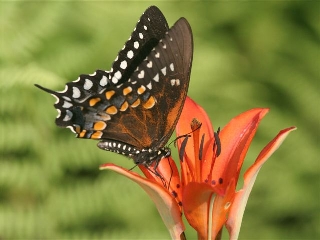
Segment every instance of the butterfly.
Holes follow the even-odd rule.
[[[193,53],[193,40],[191,28],[186,18],[180,18],[170,29],[162,12],[156,6],[151,6],[144,12],[131,35],[113,63],[110,71],[98,70],[92,74],[82,74],[77,80],[67,83],[64,91],[54,91],[35,84],[39,88],[53,95],[57,100],[54,106],[58,112],[55,125],[71,129],[80,138],[100,140],[98,147],[102,149],[124,155],[133,159],[136,164],[141,164],[148,167],[154,163],[158,164],[160,160],[171,155],[170,148],[165,146],[172,134],[182,111],[187,94],[190,77]]]

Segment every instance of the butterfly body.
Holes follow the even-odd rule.
[[[179,118],[187,93],[191,69],[193,46],[191,29],[187,21],[183,18],[179,19],[170,30],[166,21],[158,8],[152,6],[142,15],[134,31],[114,62],[110,71],[98,70],[94,73],[89,75],[83,74],[75,81],[66,84],[65,90],[58,92],[47,89],[37,85],[36,86],[56,97],[57,101],[54,106],[60,112],[55,122],[58,126],[70,128],[79,138],[94,139],[100,140],[98,147],[104,150],[115,152],[132,158],[136,164],[142,164],[149,167],[154,162],[158,163],[162,158],[170,156],[170,149],[165,146],[170,137]]]

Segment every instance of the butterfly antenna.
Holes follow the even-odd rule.
[[[190,133],[191,134],[200,128],[201,128],[202,124],[200,124],[197,128],[188,133],[177,137],[167,145],[170,146],[173,142],[175,147],[176,147],[176,143],[178,139],[183,138],[187,138],[191,137]]]

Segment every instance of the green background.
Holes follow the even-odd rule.
[[[255,107],[269,107],[271,111],[262,122],[245,161],[244,169],[250,165],[263,147],[283,128],[297,126],[298,130],[293,132],[261,170],[248,202],[239,239],[319,239],[319,189],[319,122],[320,44],[319,2],[279,1],[258,1],[180,2],[176,1],[154,2],[119,2],[89,1],[11,2],[0,2],[0,86],[1,106],[0,121],[0,239],[139,239],[170,238],[152,202],[138,186],[113,172],[97,170],[101,163],[111,162],[130,168],[134,165],[132,161],[112,153],[102,151],[96,147],[96,141],[77,139],[69,130],[56,127],[54,121],[57,113],[53,106],[55,99],[33,87],[34,82],[54,90],[62,90],[67,82],[74,80],[82,73],[91,73],[98,69],[109,69],[118,52],[128,38],[141,14],[151,4],[157,5],[165,15],[170,26],[181,16],[187,18],[193,30],[194,40],[194,58],[190,86],[188,94],[207,111],[214,125],[223,127],[231,118],[242,112]],[[195,239],[195,232],[188,226],[186,233],[188,239]],[[176,148],[173,155],[177,159]],[[227,240],[227,232],[222,236]]]

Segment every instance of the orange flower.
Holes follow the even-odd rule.
[[[220,133],[214,133],[209,118],[202,108],[189,98],[186,102],[177,127],[177,135],[183,135],[193,129],[192,138],[185,144],[183,139],[179,139],[180,153],[183,157],[181,160],[181,176],[183,196],[183,211],[190,225],[197,231],[199,239],[214,239],[219,238],[219,234],[225,223],[230,235],[230,239],[237,239],[246,203],[256,177],[262,165],[281,144],[285,137],[296,127],[292,127],[281,131],[262,151],[252,166],[248,169],[244,175],[244,186],[240,191],[236,192],[236,188],[241,168],[248,149],[260,122],[269,110],[259,108],[250,110],[241,114],[234,118],[222,129]]]
[[[184,237],[184,227],[181,216],[183,212],[191,226],[197,231],[199,239],[218,239],[223,226],[227,227],[231,239],[237,239],[240,229],[242,218],[247,201],[256,177],[262,165],[281,144],[286,137],[295,127],[284,129],[262,150],[255,162],[244,174],[244,187],[236,193],[236,188],[240,172],[245,156],[261,120],[269,109],[253,109],[239,115],[233,119],[218,133],[213,131],[210,120],[204,110],[193,101],[187,97],[182,114],[176,128],[177,135],[182,136],[192,131],[190,135],[182,137],[177,140],[179,150],[181,170],[180,174],[174,161],[170,157],[161,161],[156,171],[160,174],[161,178],[145,167],[139,166],[146,177],[143,177],[135,173],[112,164],[103,164],[100,169],[109,169],[125,176],[137,183],[144,189],[154,202],[161,216],[173,239],[179,239]]]

